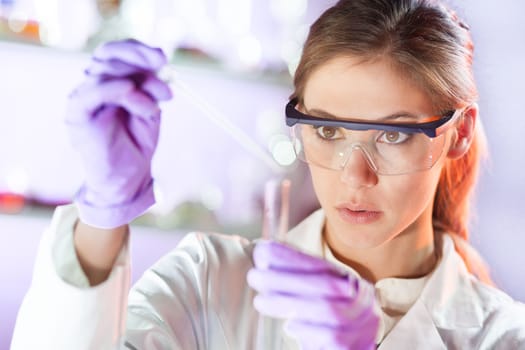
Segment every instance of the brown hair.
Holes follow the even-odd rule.
[[[473,45],[468,27],[453,12],[438,1],[426,0],[342,0],[329,9],[311,26],[294,79],[295,90],[291,97],[296,98],[302,103],[306,82],[311,73],[324,63],[336,57],[347,55],[361,58],[365,61],[387,58],[394,68],[417,84],[431,99],[436,111],[442,112],[473,104],[478,96],[472,69]],[[434,203],[433,220],[436,231],[445,231],[453,234],[455,245],[470,271],[486,282],[491,283],[488,271],[475,251],[466,243],[468,236],[469,203],[477,177],[483,140],[479,127],[470,147],[465,156],[454,160],[448,158],[441,174]]]

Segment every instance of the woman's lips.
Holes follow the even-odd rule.
[[[378,211],[368,210],[353,210],[346,207],[338,207],[337,210],[342,220],[349,223],[354,224],[369,224],[377,221],[382,217],[382,212]]]

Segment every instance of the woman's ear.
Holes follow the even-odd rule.
[[[470,146],[475,133],[475,127],[479,109],[477,104],[475,103],[465,109],[455,129],[456,133],[452,139],[452,143],[447,154],[448,157],[452,159],[457,159],[464,155],[468,150]]]

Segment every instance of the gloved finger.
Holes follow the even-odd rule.
[[[74,147],[78,149],[89,148],[90,152],[84,152],[83,156],[83,161],[89,164],[98,164],[97,175],[101,178],[107,178],[103,171],[110,171],[111,167],[107,166],[109,163],[107,150],[114,149],[115,145],[122,141],[120,136],[122,125],[129,117],[129,113],[120,107],[115,105],[107,105],[98,110],[95,118],[90,119],[89,124],[83,123],[79,124],[75,123],[68,124],[68,132],[71,137],[71,142]]]
[[[171,88],[168,84],[157,77],[156,74],[151,73],[146,75],[146,76],[140,87],[144,91],[157,101],[166,101],[171,100],[173,96]]]
[[[255,266],[262,269],[270,268],[294,271],[318,272],[329,271],[336,272],[340,270],[334,265],[319,257],[315,257],[302,252],[288,245],[273,241],[261,241],[256,244],[253,253],[253,257]]]
[[[94,57],[98,60],[117,60],[125,62],[131,65],[137,66],[147,70],[151,70],[155,71],[159,69],[167,63],[167,59],[163,52],[160,48],[155,48],[148,46],[143,43],[133,39],[128,39],[128,40],[108,42],[98,47],[94,53]]]
[[[106,105],[120,106],[126,109],[129,113],[143,117],[149,117],[158,113],[160,109],[153,99],[143,92],[135,88],[135,84],[128,79],[113,79],[99,83],[87,82],[78,89],[71,95],[68,112],[66,120],[73,123],[78,122],[85,122],[89,120],[97,110]]]
[[[308,298],[294,295],[276,294],[258,294],[254,299],[253,303],[255,308],[261,313],[268,316],[278,318],[299,320],[316,324],[328,326],[344,328],[349,326],[353,322],[357,322],[362,315],[373,311],[372,305],[363,305],[352,303],[347,300],[330,299],[320,298]]]
[[[120,60],[114,59],[105,60],[93,59],[85,71],[86,75],[94,77],[95,76],[100,76],[123,77],[128,76],[135,73],[140,72],[147,71],[142,67],[136,66]]]
[[[141,151],[144,154],[151,157],[155,150],[158,143],[160,124],[160,112],[150,118],[130,118],[128,123],[129,133],[130,137],[133,139],[134,143]]]
[[[268,269],[263,270],[254,268],[249,271],[247,277],[249,285],[260,293],[277,293],[299,295],[306,297],[328,297],[345,299],[349,300],[355,296],[357,292],[357,280],[352,277],[344,276],[334,273],[330,271],[326,272],[311,273],[302,271],[296,272]]]
[[[158,101],[166,101],[172,99],[172,94],[171,89],[167,83],[158,78],[155,72],[147,71],[140,68],[121,61],[113,60],[108,61],[95,62],[86,70],[87,80],[95,84],[114,78],[123,78],[125,77],[131,80],[144,91],[148,93],[152,98]]]
[[[338,329],[294,320],[286,323],[285,328],[286,333],[299,341],[304,349],[336,349],[346,350],[350,349],[369,350],[376,348],[375,339],[377,331],[377,322],[374,323],[370,322],[351,329]]]
[[[147,94],[142,91],[138,89],[134,89],[125,95],[117,102],[121,106],[134,116],[141,118],[156,118],[160,113],[160,109],[156,102]]]
[[[73,123],[85,122],[92,118],[92,114],[105,104],[112,104],[116,105],[121,98],[130,92],[135,89],[135,84],[131,81],[127,79],[114,79],[101,82],[90,80],[86,81],[78,87],[70,94],[69,99],[66,121]]]

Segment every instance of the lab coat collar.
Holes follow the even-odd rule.
[[[445,234],[443,237],[443,251],[442,260],[427,283],[422,292],[420,299],[424,304],[426,308],[432,312],[433,320],[437,327],[447,329],[482,327],[484,315],[479,298],[472,285],[473,277],[468,271],[462,259],[455,250],[452,238]]]
[[[321,257],[323,256],[322,235],[322,231],[325,219],[324,211],[322,209],[318,209],[297,225],[288,232],[285,241],[295,247],[305,252],[315,256]]]
[[[447,348],[439,333],[439,329],[481,328],[483,321],[483,311],[471,284],[471,278],[463,261],[454,248],[454,243],[448,235],[444,233],[441,261],[433,272],[416,303],[411,307],[405,316],[394,327],[381,344],[381,348],[394,348],[400,344],[413,344],[413,348],[443,349]],[[287,234],[286,241],[304,251],[322,258],[322,233],[325,217],[324,212],[320,209],[313,213]]]
[[[417,301],[384,339],[380,347],[384,349],[395,349],[401,344],[411,344],[411,348],[440,349],[448,349],[440,333],[451,329],[457,331],[462,329],[471,331],[482,328],[483,318],[483,311],[475,293],[470,283],[471,278],[461,258],[455,251],[453,241],[448,235],[443,235],[443,253],[441,261],[429,279]]]

